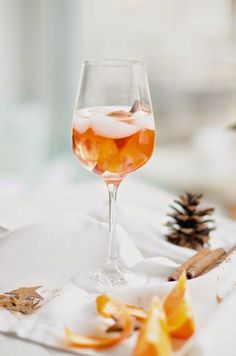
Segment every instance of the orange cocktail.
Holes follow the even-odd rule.
[[[85,109],[81,109],[75,112],[73,120],[73,127],[72,132],[73,138],[72,142],[75,155],[85,167],[102,177],[108,183],[119,184],[122,179],[128,174],[145,164],[149,160],[154,148],[155,139],[154,122],[153,115],[147,111],[141,110],[131,113],[127,107],[111,107],[97,107]]]

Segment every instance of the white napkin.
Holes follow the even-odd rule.
[[[0,240],[0,270],[7,273],[1,273],[0,281],[1,289],[9,290],[16,287],[16,283],[21,283],[21,285],[46,285],[50,288],[58,288],[71,278],[76,272],[85,270],[89,267],[98,266],[105,263],[108,246],[108,228],[107,224],[99,222],[92,218],[83,214],[72,214],[60,216],[41,222],[19,228],[2,236]],[[126,232],[117,224],[116,235],[120,242],[120,256],[122,264],[129,267],[142,262],[143,258],[140,253],[130,240]]]
[[[34,343],[30,343],[21,339],[17,338],[13,336],[7,336],[3,334],[0,334],[0,351],[2,356],[16,356],[14,355],[21,356],[21,355],[28,356],[51,356],[51,353],[45,348]]]
[[[64,348],[63,340],[64,336],[64,325],[85,333],[97,331],[100,323],[95,315],[94,296],[86,293],[69,281],[76,271],[80,271],[90,266],[97,266],[105,262],[107,247],[107,225],[82,214],[72,215],[70,214],[20,228],[3,236],[0,240],[0,271],[4,271],[0,276],[0,283],[2,291],[23,286],[43,285],[48,288],[59,289],[59,292],[40,309],[31,316],[16,316],[5,310],[0,310],[0,331],[17,335],[18,337],[51,346]],[[210,273],[189,283],[192,301],[197,319],[198,327],[203,330],[208,321],[216,312],[218,308],[216,296],[225,297],[235,283],[236,279],[236,256],[234,256],[230,263],[226,263]],[[113,290],[114,294],[129,302],[147,307],[152,296],[157,294],[162,298],[174,283],[160,282],[152,279],[149,285],[138,287],[131,287],[121,286]],[[133,265],[149,263],[149,270],[152,276],[156,273],[164,276],[165,264],[168,260],[164,260],[164,270],[156,269],[155,258],[144,260],[123,229],[118,226],[117,231],[122,246],[120,252],[123,264]],[[117,348],[112,349],[112,355],[117,356],[129,355],[136,338],[132,337]],[[199,350],[198,355],[203,355],[204,349],[196,334],[178,354],[182,355],[190,350]],[[94,355],[99,353],[89,350],[76,350],[75,352],[82,354]],[[167,243],[164,255],[168,253],[169,244]],[[177,258],[179,249],[173,246]],[[44,291],[46,297],[51,298],[51,294]],[[108,355],[109,352],[100,352],[99,355]],[[157,237],[156,242],[157,248],[160,241]],[[168,273],[171,268],[168,264]],[[179,255],[177,259],[182,260]]]
[[[117,221],[126,231],[131,239],[145,257],[165,256],[179,263],[193,254],[191,250],[169,244],[165,241],[164,236],[167,230],[165,226],[167,219],[166,212],[170,211],[169,205],[173,200],[173,196],[166,192],[157,189],[149,185],[138,182],[129,178],[120,186],[118,195]],[[102,222],[107,222],[108,218],[107,193],[105,185],[100,181],[96,180],[95,182],[84,183],[69,187],[62,191],[40,192],[30,196],[26,196],[15,199],[3,199],[0,203],[0,224],[12,229],[35,222],[41,221],[59,214],[79,212],[87,214]],[[218,229],[213,234],[212,243],[212,247],[216,247],[223,244],[227,248],[232,242],[235,229],[235,224],[221,217],[217,218]]]

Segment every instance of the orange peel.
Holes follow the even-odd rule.
[[[103,294],[101,295],[100,295],[96,298],[96,302],[97,312],[105,318],[118,317],[122,315],[122,312],[120,308],[117,308],[117,304],[114,304],[110,296]],[[138,321],[142,322],[146,319],[147,315],[147,313],[143,308],[135,306],[136,305],[127,304],[123,304],[126,308],[131,316],[135,317]]]
[[[134,351],[133,356],[169,356],[172,354],[171,343],[169,335],[166,317],[160,302],[159,298],[155,297],[152,300],[151,306],[146,320],[139,334],[136,345]]]
[[[187,339],[194,333],[195,329],[195,325],[192,308],[190,304],[188,299],[186,285],[187,287],[187,280],[185,272],[183,272],[175,286],[170,292],[167,296],[164,302],[163,306],[167,317],[167,320],[170,336],[182,339]]]
[[[122,331],[117,336],[112,338],[106,337],[89,336],[85,336],[79,333],[76,333],[67,328],[65,328],[66,339],[72,347],[88,348],[97,349],[104,349],[109,348],[118,344],[123,340],[131,335],[133,330],[133,324],[132,319],[128,310],[123,303],[116,299],[111,297],[107,296],[111,304],[120,311],[122,316],[124,319],[124,327]]]

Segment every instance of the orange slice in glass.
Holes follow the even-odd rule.
[[[97,167],[102,171],[115,172],[119,172],[120,170],[120,161],[119,150],[115,143],[112,139],[101,138],[100,142],[98,158],[97,163]]]
[[[166,317],[160,302],[158,298],[154,297],[152,301],[150,309],[146,320],[143,326],[140,331],[138,338],[133,355],[134,356],[169,356],[172,354],[171,343],[168,331]]]
[[[85,164],[91,166],[89,165],[94,166],[97,162],[99,154],[99,142],[100,144],[99,137],[98,137],[94,135],[91,129],[88,129],[83,135],[79,133],[74,129],[73,130],[73,145],[75,149],[79,151],[80,160]]]
[[[129,139],[127,144],[121,149],[120,153],[120,157],[122,164],[122,171],[127,172],[134,170],[143,165],[148,159],[147,155],[142,151],[142,146],[139,142],[139,135],[136,134]]]
[[[65,328],[66,339],[69,343],[71,347],[91,348],[94,349],[104,349],[109,348],[118,344],[123,340],[131,335],[133,328],[133,324],[132,319],[125,305],[116,299],[109,297],[110,303],[118,310],[120,310],[121,314],[124,319],[124,326],[121,332],[115,337],[111,338],[107,337],[87,336],[77,333],[75,333],[69,329]]]
[[[116,318],[122,315],[122,311],[116,307],[118,305],[113,303],[111,298],[107,295],[101,295],[97,297],[96,302],[97,308],[97,312],[105,318],[116,317]],[[145,320],[147,316],[147,313],[143,308],[128,304],[125,304],[126,309],[127,309],[131,316],[135,317],[137,320],[141,321],[141,322]]]
[[[183,339],[187,339],[194,333],[195,329],[195,325],[192,308],[189,302],[186,291],[186,287],[187,281],[185,271],[180,277],[176,285],[168,295],[164,302],[164,310],[166,314],[169,332],[172,337]]]

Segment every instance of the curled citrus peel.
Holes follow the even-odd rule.
[[[147,318],[140,332],[134,351],[133,356],[170,356],[172,353],[171,344],[167,324],[166,317],[160,302],[158,298],[154,297],[152,300],[151,306],[147,316]]]
[[[115,330],[117,336],[112,338],[108,337],[86,336],[74,332],[67,328],[65,330],[66,338],[72,347],[89,348],[99,350],[112,347],[120,343],[131,335],[134,329],[134,318],[143,324],[140,331],[133,355],[136,356],[167,356],[171,355],[171,347],[170,336],[182,339],[187,339],[195,332],[195,326],[192,309],[189,303],[186,291],[187,278],[184,272],[180,277],[177,283],[167,296],[162,307],[161,303],[157,297],[153,297],[150,309],[148,312],[141,308],[133,305],[125,304],[114,298],[104,294],[97,297],[96,304],[98,314],[106,318],[122,318],[122,327],[119,331]]]
[[[147,313],[143,308],[128,304],[126,304],[126,306],[131,315],[137,319],[137,320],[141,322],[146,320],[147,316]]]
[[[110,296],[104,294],[99,296],[98,296],[96,300],[97,312],[102,316],[106,318],[116,317],[116,318],[122,315],[122,313],[121,309],[117,307],[117,304],[114,304]],[[143,308],[128,304],[123,305],[128,311],[130,315],[134,317],[139,321],[141,322],[145,320],[147,316],[147,313]]]
[[[118,344],[123,340],[131,335],[133,330],[133,322],[129,312],[125,305],[116,299],[106,296],[113,307],[115,309],[119,310],[123,318],[124,322],[124,326],[122,330],[116,337],[110,338],[106,337],[86,336],[74,332],[67,328],[65,328],[65,332],[67,341],[69,342],[71,346],[76,347],[86,348],[99,349],[105,349],[114,346]]]
[[[165,313],[166,313],[169,332],[172,337],[183,339],[187,339],[194,333],[195,329],[195,324],[193,316],[193,312],[190,304],[188,298],[186,288],[187,280],[185,272],[183,272],[175,286],[167,296],[165,300],[163,305]]]

